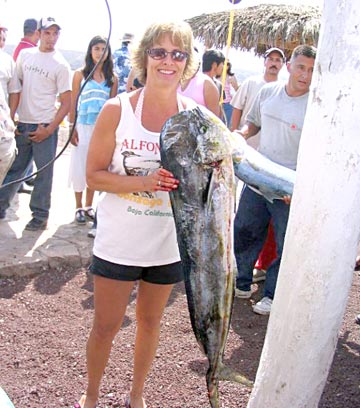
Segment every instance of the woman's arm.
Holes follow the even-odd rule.
[[[230,77],[230,83],[234,90],[235,90],[236,92],[239,87],[239,83],[238,85],[237,79],[235,75],[234,75]]]
[[[117,95],[118,83],[118,78],[115,74],[114,77],[114,82],[111,89],[110,94],[110,98],[112,98],[116,96]]]
[[[72,83],[71,100],[71,104],[70,111],[68,117],[70,123],[73,123],[75,119],[75,113],[77,108],[76,103],[80,90],[81,84],[82,78],[83,80],[83,75],[80,69],[74,72]]]
[[[210,78],[206,78],[204,82],[204,99],[206,107],[212,112],[219,117],[220,113],[220,109],[219,100],[220,99],[219,92],[215,84]]]
[[[72,134],[71,140],[71,144],[75,146],[79,145],[78,144],[78,134],[76,129],[73,129],[73,124],[75,119],[75,115],[77,108],[76,103],[80,90],[81,86],[81,82],[83,78],[83,74],[81,70],[80,69],[76,71],[75,72],[73,76],[71,96],[71,102],[70,111],[68,115],[69,125],[69,135]]]

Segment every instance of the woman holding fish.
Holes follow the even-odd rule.
[[[107,101],[97,120],[90,145],[87,164],[87,183],[91,189],[105,192],[98,205],[98,227],[93,250],[94,254],[90,269],[94,276],[94,290],[95,312],[93,325],[87,344],[88,385],[86,393],[75,406],[79,408],[94,408],[97,403],[101,379],[109,357],[113,340],[122,324],[131,292],[137,282],[137,303],[136,308],[137,326],[134,355],[133,382],[130,392],[125,402],[125,407],[138,408],[146,407],[143,395],[145,381],[155,355],[159,337],[161,317],[174,284],[183,279],[174,223],[169,200],[169,192],[177,188],[178,182],[170,172],[160,166],[159,134],[163,125],[168,118],[191,105],[191,100],[177,95],[177,89],[180,82],[191,78],[197,67],[194,51],[192,31],[188,23],[155,23],[147,29],[134,54],[133,66],[140,81],[146,84],[144,88],[128,93],[123,93]]]

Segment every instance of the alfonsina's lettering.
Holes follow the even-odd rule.
[[[146,151],[150,152],[154,154],[158,154],[160,150],[160,148],[159,143],[150,142],[146,141],[143,140],[139,141],[132,139],[124,139],[122,143],[121,150],[127,150],[127,149],[131,150]]]

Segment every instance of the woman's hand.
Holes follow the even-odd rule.
[[[283,197],[282,200],[288,205],[290,205],[291,201],[291,196],[289,195],[287,195]]]
[[[77,130],[75,128],[72,133],[71,140],[72,141],[70,141],[72,145],[77,146],[78,146],[79,139]],[[69,130],[69,133],[71,133],[71,130]]]
[[[174,178],[173,174],[167,170],[163,168],[159,168],[159,169],[145,177],[144,186],[144,191],[163,191],[168,192],[177,189],[179,182],[178,180]]]

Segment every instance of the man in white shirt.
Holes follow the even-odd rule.
[[[290,61],[287,65],[289,76],[287,83],[277,82],[267,84],[260,90],[248,115],[246,124],[241,128],[240,133],[246,138],[250,137],[262,129],[258,151],[266,157],[280,165],[296,170],[298,150],[305,116],[316,53],[316,48],[306,45],[302,45],[295,48]],[[267,270],[265,283],[264,296],[253,308],[255,313],[266,315],[270,313],[280,265],[289,212],[288,197],[270,203],[260,194],[245,186],[241,194],[238,208],[234,223],[234,248],[238,271],[236,282],[236,291],[239,297],[250,298],[254,264],[261,250],[265,240],[270,220],[273,221],[276,240],[277,256]]]
[[[69,111],[71,102],[71,68],[60,52],[54,49],[60,34],[60,26],[52,16],[39,20],[40,46],[22,50],[17,59],[16,66],[19,79],[22,83],[22,92],[17,111],[19,120],[15,134],[18,154],[5,179],[4,184],[23,178],[33,158],[38,169],[48,165],[36,175],[30,201],[30,208],[32,212],[32,218],[24,229],[29,231],[46,230],[51,202],[51,194],[53,175],[53,160],[56,154],[58,131],[59,125]],[[18,184],[14,184],[0,190],[0,219],[5,218],[7,209],[18,188]],[[57,94],[61,105],[56,109]]]
[[[251,108],[257,94],[262,87],[267,83],[277,81],[279,73],[285,62],[285,54],[280,48],[269,48],[264,55],[264,63],[265,71],[263,75],[251,76],[244,81],[234,95],[231,101],[231,105],[233,106],[233,111],[231,121],[231,130],[233,131],[241,128],[245,123],[247,115]],[[259,135],[254,135],[249,142],[253,147],[257,147]]]

